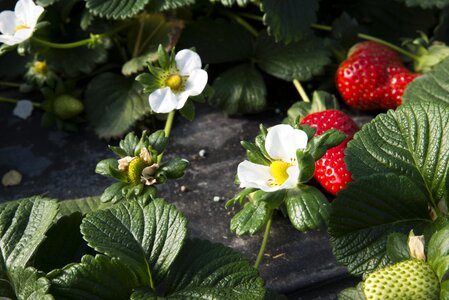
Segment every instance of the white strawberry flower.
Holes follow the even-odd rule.
[[[162,82],[163,87],[152,92],[149,96],[149,102],[152,110],[157,113],[168,113],[174,110],[182,108],[185,104],[190,96],[196,96],[202,93],[207,83],[208,75],[206,71],[201,69],[201,60],[198,54],[188,49],[185,49],[178,52],[175,56],[176,70],[166,75]]]
[[[306,148],[308,140],[307,134],[303,130],[295,129],[289,125],[281,124],[273,127],[268,131],[265,142],[265,150],[272,159],[272,163],[268,166],[256,164],[246,160],[242,162],[238,165],[237,173],[240,183],[240,188],[256,188],[266,192],[273,192],[282,189],[288,189],[296,187],[298,182],[299,170],[297,165],[296,150]]]
[[[12,46],[23,42],[31,37],[35,29],[38,19],[44,10],[41,6],[35,5],[32,0],[20,0],[16,3],[14,11],[2,11],[0,14],[0,42]]]

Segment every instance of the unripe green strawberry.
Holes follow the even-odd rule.
[[[59,95],[54,101],[53,106],[53,110],[57,117],[58,117],[63,120],[67,120],[72,118],[78,115],[84,110],[84,106],[82,102],[79,100],[71,96],[67,95]]]
[[[366,299],[370,300],[383,299],[395,299],[426,300],[439,299],[439,280],[429,264],[421,260],[415,259],[409,259],[371,273],[365,280],[363,289]]]
[[[127,173],[129,182],[133,184],[133,185],[137,185],[142,182],[141,181],[142,172],[145,167],[148,167],[148,165],[145,161],[140,158],[136,157],[129,164]]]

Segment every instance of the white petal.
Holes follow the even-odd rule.
[[[268,132],[265,143],[265,148],[268,154],[274,159],[279,159],[288,162],[292,158],[296,158],[296,150],[306,148],[308,139],[307,134],[303,131],[298,129],[294,129],[291,125],[281,124],[272,127]]]
[[[14,38],[18,44],[28,39],[32,36],[33,32],[33,29],[25,28],[26,29],[21,29],[15,32],[17,33],[14,34]]]
[[[33,106],[31,101],[29,100],[19,100],[16,105],[13,111],[13,114],[18,117],[22,119],[27,119],[31,114],[33,110]]]
[[[189,92],[189,96],[196,96],[202,93],[207,83],[208,77],[208,75],[206,71],[201,69],[198,69],[191,72],[188,79],[187,80],[185,90]]]
[[[17,20],[16,15],[11,11],[4,11],[0,13],[0,32],[4,34],[10,35],[14,35],[17,22]]]
[[[40,15],[41,15],[44,10],[43,8],[39,6],[34,4],[35,3],[31,0],[19,0],[16,4],[15,9],[15,13],[18,19],[19,20],[25,25],[29,26],[30,28],[34,30],[34,28]]]
[[[150,106],[153,111],[157,113],[168,113],[176,109],[178,105],[178,100],[177,96],[173,93],[169,87],[164,88],[156,90],[149,95],[149,100]]]
[[[201,60],[198,54],[193,51],[186,49],[179,51],[175,56],[175,61],[178,69],[181,75],[190,75],[191,72],[198,69],[201,69]]]
[[[267,166],[256,164],[249,161],[245,160],[238,165],[237,171],[237,175],[239,179],[241,188],[246,188],[248,187],[262,189],[262,187],[268,187],[268,180],[272,178],[272,176],[270,172],[270,168]]]
[[[3,43],[10,46],[17,44],[19,42],[13,37],[15,36],[9,35],[0,35],[0,43]]]
[[[176,109],[180,109],[184,106],[187,101],[189,96],[190,96],[189,91],[185,91],[176,95],[177,99],[178,99],[178,103],[177,104]]]
[[[282,189],[288,189],[293,188],[298,184],[299,170],[298,166],[290,166],[286,171],[289,176],[287,180],[278,188]]]

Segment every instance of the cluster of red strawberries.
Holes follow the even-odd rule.
[[[398,54],[385,46],[370,41],[359,43],[352,47],[346,60],[342,62],[338,69],[336,79],[337,87],[344,102],[350,106],[359,110],[370,110],[396,108],[401,104],[401,98],[405,88],[418,74],[412,73],[404,67]],[[303,118],[300,122],[316,128],[316,136],[330,129],[337,129],[348,135],[343,143],[327,151],[323,157],[316,162],[314,177],[322,186],[325,190],[334,195],[340,190],[346,187],[347,183],[351,181],[351,175],[347,169],[344,159],[344,152],[348,142],[359,129],[357,125],[348,115],[341,111],[333,109],[315,112]]]

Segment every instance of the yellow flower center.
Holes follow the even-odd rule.
[[[289,176],[287,172],[287,170],[292,164],[282,161],[273,161],[270,166],[270,172],[274,179],[270,184],[273,185],[277,185],[275,186],[281,185],[287,180]]]
[[[178,91],[181,87],[183,82],[182,77],[178,74],[171,74],[166,80],[165,82],[166,86],[171,87],[169,88],[173,91]]]
[[[15,28],[16,31],[18,31],[22,29],[29,29],[30,27],[26,25],[22,24],[23,25],[17,25]]]
[[[35,73],[40,74],[44,74],[47,70],[47,66],[45,62],[42,62],[38,61],[34,63],[34,69]]]

